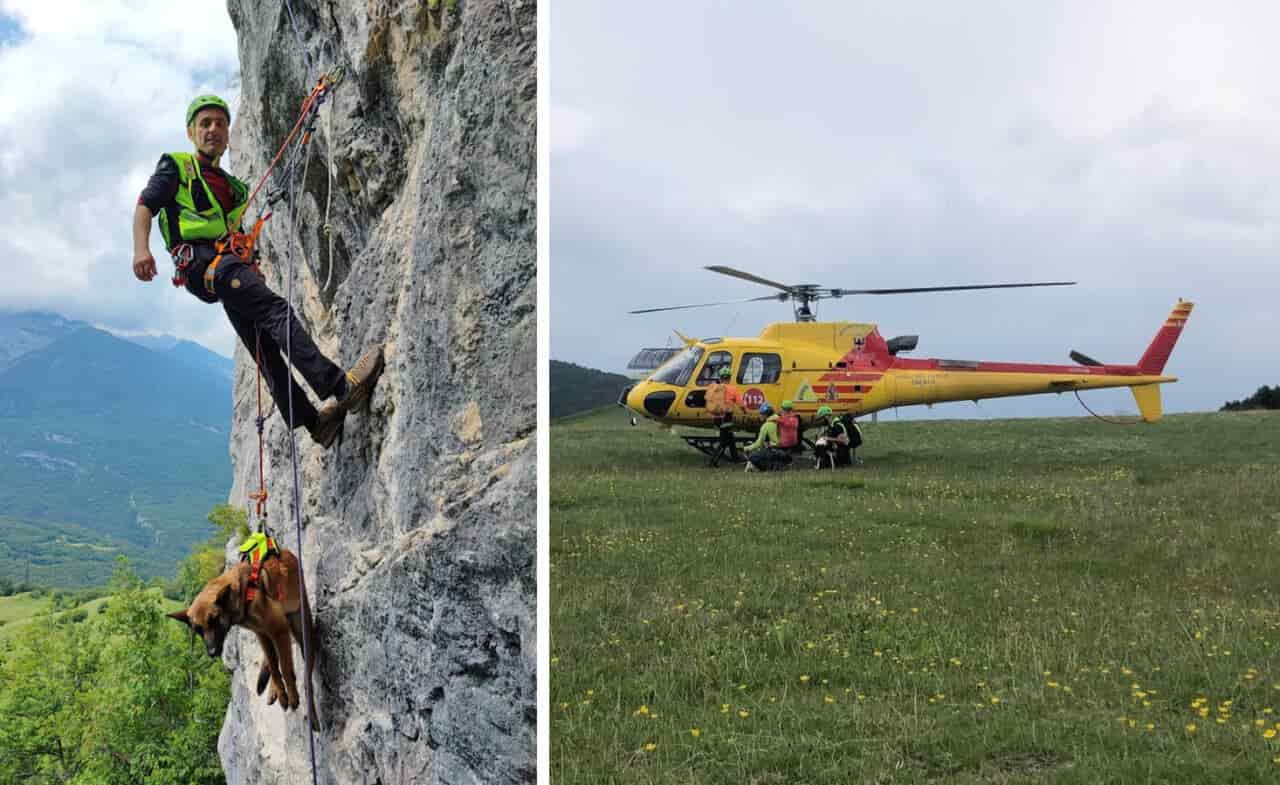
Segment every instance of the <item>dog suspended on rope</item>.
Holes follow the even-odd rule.
[[[270,682],[269,704],[279,702],[285,711],[296,710],[300,704],[292,646],[295,640],[301,649],[310,649],[305,658],[304,672],[309,694],[315,658],[315,631],[305,593],[297,578],[299,568],[297,557],[290,550],[278,548],[270,536],[260,533],[250,536],[241,547],[242,561],[207,583],[185,610],[169,613],[169,617],[188,625],[203,640],[209,657],[221,657],[226,637],[233,626],[241,626],[255,633],[263,650],[256,690],[260,696]],[[318,717],[312,701],[309,708],[312,727],[318,729]],[[304,647],[304,636],[311,644]]]

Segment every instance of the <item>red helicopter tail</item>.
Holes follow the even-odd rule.
[[[1156,335],[1137,365],[1144,374],[1153,375],[1161,374],[1195,304],[1179,299],[1165,322]]]

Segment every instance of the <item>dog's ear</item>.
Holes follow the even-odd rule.
[[[232,599],[232,585],[226,584],[220,590],[215,601],[217,606],[223,610],[229,609]]]
[[[183,609],[183,610],[166,614],[170,618],[174,619],[190,626],[191,624],[187,609]]]

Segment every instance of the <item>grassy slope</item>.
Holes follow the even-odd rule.
[[[32,598],[29,592],[8,597],[0,597],[0,621],[5,622],[0,627],[0,644],[12,637],[24,625],[30,622],[39,614],[50,610],[52,606],[51,596],[47,593],[39,599]],[[110,597],[103,597],[53,615],[54,619],[84,610],[90,619],[95,618],[101,606],[110,601]],[[166,613],[184,607],[182,603],[162,598],[162,608]],[[152,593],[159,594],[161,589],[153,589]]]
[[[39,598],[35,598],[29,593],[23,593],[10,596],[0,597],[0,621],[7,625],[19,620],[24,620],[51,607],[51,597],[47,594]]]
[[[1275,573],[1280,523],[1280,413],[1181,415],[1151,426],[1119,427],[1088,419],[866,424],[865,466],[835,474],[793,471],[771,475],[707,469],[700,455],[654,427],[630,429],[616,412],[553,426],[551,466],[552,780],[559,783],[916,783],[1276,782],[1280,770],[1280,695],[1280,617]]]

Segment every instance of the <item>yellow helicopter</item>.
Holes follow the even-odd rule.
[[[762,421],[758,407],[767,401],[776,409],[783,400],[791,400],[804,428],[812,425],[819,406],[830,406],[835,414],[864,415],[893,407],[1052,393],[1114,387],[1130,387],[1143,421],[1154,422],[1161,417],[1160,385],[1178,380],[1161,374],[1194,304],[1179,299],[1137,364],[1106,364],[1074,351],[1069,354],[1075,365],[1058,365],[939,359],[916,359],[899,356],[916,348],[919,336],[906,335],[884,340],[874,323],[816,321],[810,306],[817,300],[855,295],[875,295],[1072,285],[1076,282],[1013,283],[882,289],[832,289],[809,284],[787,285],[725,266],[710,266],[708,270],[777,289],[779,293],[732,302],[792,301],[796,322],[768,324],[756,338],[721,338],[691,339],[677,333],[685,345],[666,358],[661,350],[645,349],[635,358],[662,357],[666,360],[641,381],[623,390],[618,403],[639,415],[665,424],[712,429],[716,427],[706,407],[705,391],[727,366],[741,395],[742,409],[733,416],[736,429],[757,431]],[[685,436],[685,441],[709,454],[715,450],[716,437]],[[635,314],[730,304],[705,303],[629,311]]]

